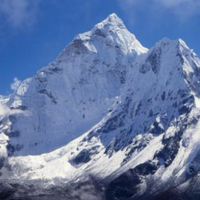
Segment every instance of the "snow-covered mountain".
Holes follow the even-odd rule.
[[[113,13],[102,22],[96,25],[91,31],[78,35],[60,54],[52,63],[38,71],[36,75],[22,82],[18,89],[8,97],[0,97],[0,127],[0,176],[1,186],[0,193],[1,199],[50,199],[115,200],[142,199],[146,200],[183,199],[200,199],[199,177],[200,163],[200,61],[194,52],[181,39],[174,41],[164,38],[149,50],[141,45],[134,35],[129,32],[121,20]]]

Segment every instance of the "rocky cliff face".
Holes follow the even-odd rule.
[[[105,20],[94,27],[91,31],[78,35],[61,53],[56,60],[37,72],[36,76],[23,81],[15,93],[6,98],[0,96],[0,101],[6,111],[4,115],[0,116],[0,133],[1,159],[0,163],[2,186],[1,194],[7,199],[17,198],[44,199],[56,198],[65,199],[118,200],[139,199],[149,200],[166,198],[183,199],[192,194],[191,198],[200,198],[198,185],[200,165],[199,129],[200,107],[200,61],[194,52],[180,39],[175,41],[164,39],[159,42],[149,50],[143,47],[137,40],[126,28],[122,21],[113,13]]]

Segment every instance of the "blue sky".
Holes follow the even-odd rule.
[[[35,74],[37,70],[54,60],[60,51],[72,40],[75,35],[89,30],[97,23],[101,21],[109,15],[114,12],[122,19],[129,30],[134,33],[141,43],[148,48],[152,47],[156,42],[164,37],[175,39],[181,38],[200,56],[200,45],[199,41],[200,31],[200,0],[0,0],[0,94],[7,95],[16,87],[12,85],[14,78],[22,80]]]

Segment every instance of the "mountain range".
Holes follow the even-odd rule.
[[[12,95],[0,97],[0,130],[0,200],[131,200],[200,200],[200,72],[200,60],[193,50],[189,48],[182,39],[172,40],[165,38],[158,42],[150,49],[143,47],[133,34],[129,32],[121,19],[115,14],[111,14],[108,18],[94,26],[92,30],[76,36],[58,56],[55,60],[37,72],[34,76],[23,81]]]

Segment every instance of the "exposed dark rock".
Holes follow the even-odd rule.
[[[9,119],[12,123],[16,123],[17,121],[17,119],[15,115],[11,115],[10,114]]]
[[[155,135],[158,135],[164,132],[164,130],[161,125],[161,124],[156,121],[154,122],[152,128],[148,131]]]
[[[163,141],[162,141],[164,145],[165,145],[163,149],[162,149],[154,155],[154,160],[156,157],[159,161],[160,165],[164,164],[166,168],[167,167],[172,163],[178,152],[180,145],[180,139],[182,139],[178,136],[174,136],[176,137],[172,137],[167,139],[163,139]]]
[[[176,56],[180,59],[181,63],[184,64],[184,59],[180,52],[177,52]]]
[[[24,145],[20,144],[13,145],[9,143],[8,144],[7,146],[8,156],[11,156],[15,153],[13,152],[19,151],[24,148]]]
[[[105,192],[106,200],[113,200],[124,199],[128,199],[132,197],[137,193],[139,189],[139,185],[142,181],[139,175],[132,169],[129,170],[114,180],[109,184]]]
[[[58,73],[58,74],[62,73],[63,70],[61,70],[63,69],[56,66],[54,67],[49,67],[49,69],[48,69],[50,74]]]
[[[46,89],[43,89],[39,91],[39,93],[47,95],[52,101],[54,104],[57,104],[56,98],[52,95],[52,93],[47,91]]]
[[[8,134],[9,136],[10,137],[14,138],[15,137],[19,137],[20,136],[20,132],[18,131],[12,131]]]
[[[134,169],[136,173],[142,175],[142,176],[146,176],[152,174],[150,175],[154,174],[159,167],[160,166],[156,163],[154,163],[150,161],[143,163],[139,165],[135,168]]]
[[[5,160],[5,158],[4,157],[0,157],[0,169],[4,166]]]
[[[70,161],[72,164],[79,165],[84,164],[90,161],[91,160],[90,155],[91,157],[91,154],[89,150],[82,150],[77,156]]]
[[[166,92],[163,92],[161,96],[161,99],[164,101],[166,97]]]
[[[96,35],[100,37],[101,37],[105,38],[106,36],[105,32],[104,34],[103,31],[100,29],[96,29],[94,33]]]
[[[151,54],[147,57],[146,62],[150,63],[152,71],[156,74],[157,74],[160,68],[160,63],[161,49],[159,49],[161,48],[157,49],[151,52]]]
[[[77,55],[80,55],[82,53],[87,52],[87,48],[86,47],[81,39],[76,39],[72,42],[74,43],[71,43],[72,47],[73,45],[74,51]]]
[[[191,111],[192,107],[189,105],[183,105],[179,107],[178,111],[180,115],[187,114]]]
[[[15,192],[16,191],[15,188],[10,185],[11,184],[5,183],[0,183],[0,199],[3,200],[12,200],[12,198],[11,198]]]
[[[135,116],[137,116],[138,115],[140,110],[142,106],[142,101],[140,101],[135,112]]]
[[[145,63],[141,65],[139,71],[143,74],[148,73],[146,72],[150,71],[151,66],[150,65],[149,63]]]
[[[14,108],[12,107],[9,109],[16,109],[23,110],[23,111],[27,110],[27,106],[21,105]]]
[[[123,126],[124,125],[125,113],[123,112],[121,112],[112,118],[107,120],[102,129],[100,130],[104,133],[107,133],[116,129]]]
[[[117,178],[112,181],[108,186],[105,192],[106,200],[119,200],[132,199],[134,196],[134,199],[137,199],[136,195],[139,191],[140,189],[140,185],[143,181],[143,177],[154,174],[159,167],[157,163],[154,163],[150,161],[148,161],[137,166],[133,169],[131,169],[121,175]]]

